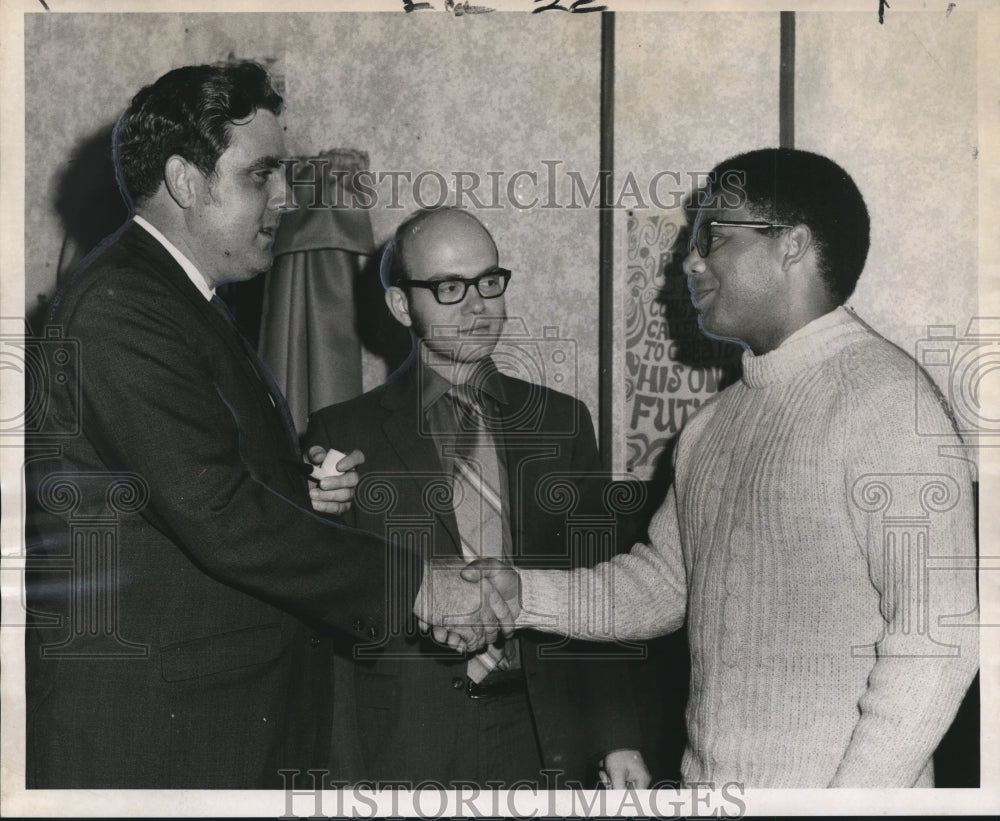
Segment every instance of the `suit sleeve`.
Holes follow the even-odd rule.
[[[321,622],[367,640],[383,634],[395,609],[408,613],[420,580],[419,567],[394,565],[384,542],[373,535],[329,523],[267,482],[244,458],[242,423],[177,313],[128,283],[139,275],[124,270],[119,277],[103,278],[82,297],[67,324],[67,334],[79,340],[81,355],[81,408],[85,432],[105,466],[138,474],[149,487],[149,503],[143,515],[168,535],[199,569],[217,580],[303,617]]]

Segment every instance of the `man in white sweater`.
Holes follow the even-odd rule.
[[[900,787],[933,785],[932,757],[978,667],[976,559],[971,468],[941,395],[914,361],[843,307],[861,273],[869,246],[869,218],[861,193],[843,169],[822,156],[788,149],[768,149],[740,155],[718,165],[692,219],[692,241],[683,266],[702,330],[708,335],[740,341],[745,348],[742,379],[706,403],[687,425],[676,449],[675,482],[649,528],[650,542],[595,568],[570,571],[480,568],[519,612],[516,624],[591,639],[645,639],[677,630],[687,620],[691,655],[690,699],[686,711],[688,738],[681,771],[688,782],[741,782],[747,787]]]

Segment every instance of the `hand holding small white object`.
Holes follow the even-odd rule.
[[[309,450],[305,460],[314,466],[310,478],[315,484],[309,489],[313,509],[318,512],[340,515],[349,510],[354,493],[354,489],[359,481],[359,476],[355,468],[364,462],[364,454],[357,449],[346,455],[335,449],[325,450],[320,446],[313,446]]]
[[[329,476],[337,476],[342,475],[344,471],[338,470],[336,466],[347,455],[335,449],[331,449],[326,452],[321,464],[315,466],[311,475],[317,482]]]

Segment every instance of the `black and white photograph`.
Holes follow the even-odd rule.
[[[999,805],[1000,573],[1000,295],[1000,2],[658,2],[529,0],[248,3],[4,0],[0,6],[0,513],[0,811],[6,817],[656,817],[993,813]]]

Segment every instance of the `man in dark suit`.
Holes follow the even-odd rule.
[[[353,642],[377,642],[410,613],[419,587],[419,615],[429,620],[478,609],[478,597],[456,583],[450,601],[439,584],[430,599],[425,581],[445,578],[373,536],[334,525],[310,509],[339,510],[353,479],[327,480],[311,494],[294,429],[281,394],[213,291],[221,284],[248,279],[270,266],[273,235],[286,201],[283,132],[277,118],[282,103],[260,65],[243,63],[177,68],[138,93],[115,128],[115,167],[135,215],[88,259],[51,307],[50,322],[77,351],[46,395],[46,424],[31,460],[27,590],[30,623],[26,632],[27,786],[39,788],[256,788],[283,785],[279,769],[320,765],[328,759],[330,706],[328,647],[307,625],[326,625]]]
[[[417,211],[400,226],[382,261],[387,304],[395,319],[412,330],[417,343],[409,360],[386,384],[355,399],[317,411],[310,420],[306,443],[331,448],[359,447],[365,454],[364,474],[349,516],[352,524],[457,560],[492,554],[537,566],[567,567],[570,553],[565,509],[544,499],[559,478],[580,488],[598,484],[600,466],[592,424],[585,405],[572,397],[498,372],[491,358],[506,318],[504,292],[511,272],[499,268],[496,245],[486,228],[466,211],[441,209]],[[584,781],[590,764],[601,765],[605,782],[617,788],[647,786],[649,777],[639,752],[637,719],[623,663],[587,656],[588,646],[553,642],[531,633],[463,659],[413,637],[397,636],[375,653],[346,651],[335,660],[340,680],[354,683],[355,707],[339,697],[335,708],[339,739],[358,739],[361,749],[337,749],[339,766],[353,757],[353,770],[366,781],[454,784],[465,782],[496,786],[527,782],[557,788],[567,780]]]

